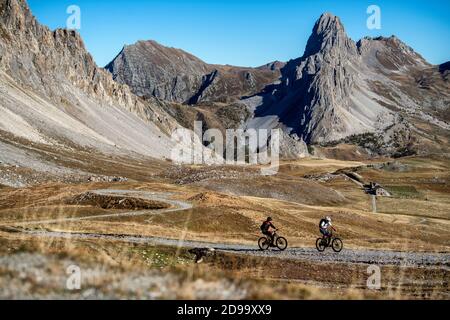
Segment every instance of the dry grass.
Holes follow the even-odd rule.
[[[207,180],[202,183],[182,185],[175,184],[176,176],[169,179],[154,178],[148,181],[119,183],[67,184],[50,184],[21,189],[0,188],[0,224],[9,225],[22,221],[87,216],[121,211],[106,210],[96,203],[89,203],[68,205],[66,200],[96,189],[128,189],[146,191],[173,192],[175,198],[193,203],[193,209],[161,215],[109,218],[35,226],[46,229],[95,233],[152,236],[179,239],[181,235],[192,240],[249,244],[255,245],[259,235],[259,224],[269,215],[275,218],[275,223],[293,246],[313,247],[318,231],[318,221],[325,215],[333,216],[337,229],[347,248],[367,248],[448,252],[450,248],[450,235],[449,160],[439,157],[428,159],[414,157],[401,160],[408,168],[404,172],[363,167],[361,162],[312,159],[282,163],[278,176],[252,179]],[[190,297],[196,281],[227,279],[247,289],[249,298],[284,298],[288,299],[345,298],[353,299],[376,298],[444,298],[448,290],[448,272],[442,269],[383,267],[384,286],[379,293],[364,289],[365,265],[314,263],[229,255],[218,255],[206,265],[194,266],[185,251],[168,248],[134,245],[101,240],[63,240],[42,241],[21,235],[1,233],[4,255],[23,250],[80,259],[89,264],[96,263],[113,266],[125,274],[133,270],[162,269],[181,275],[186,284],[180,292],[180,297]],[[367,181],[377,181],[393,191],[393,198],[378,198],[378,214],[372,214],[370,199],[354,182],[342,178],[321,182],[304,179],[305,175],[331,173],[344,168],[355,170]],[[323,281],[323,273],[329,274],[330,281]],[[334,197],[339,197],[340,201],[333,201]],[[271,186],[274,192],[268,195]],[[224,187],[218,191],[217,185]]]
[[[177,198],[194,203],[194,209],[162,215],[111,218],[43,226],[51,229],[101,233],[158,236],[178,239],[182,232],[188,239],[197,240],[254,244],[259,237],[259,225],[269,215],[274,217],[277,225],[293,246],[313,247],[318,231],[318,221],[325,215],[332,215],[340,236],[345,239],[346,247],[355,248],[372,248],[439,251],[448,251],[450,246],[450,206],[447,170],[450,166],[447,160],[411,158],[403,160],[408,167],[408,172],[400,172],[371,169],[357,169],[366,181],[376,181],[404,192],[392,198],[378,198],[378,214],[373,214],[370,199],[358,186],[349,180],[337,179],[326,182],[310,181],[301,177],[308,174],[329,173],[346,167],[357,168],[362,163],[345,161],[313,159],[283,163],[277,176],[251,180],[247,178],[219,181],[210,179],[201,185],[178,185],[157,181],[150,183],[135,182],[107,184],[48,185],[24,189],[5,189],[0,192],[0,221],[4,222],[90,215],[105,212],[96,206],[68,206],[64,200],[94,189],[110,188],[119,189],[133,189],[177,193]],[[229,195],[226,189],[221,192],[215,191],[219,183],[227,186],[232,192],[246,188],[250,191],[240,195]],[[263,191],[271,188],[275,194],[268,198]],[[340,202],[331,201],[337,197],[344,200]]]
[[[251,257],[219,253],[208,259],[206,264],[197,265],[193,263],[193,257],[184,250],[149,245],[127,244],[112,241],[72,240],[40,240],[18,235],[5,234],[1,233],[1,255],[12,255],[23,253],[37,253],[60,260],[76,262],[85,269],[90,268],[110,271],[96,277],[90,284],[101,291],[109,285],[132,274],[144,274],[160,271],[167,275],[174,274],[177,278],[177,299],[196,299],[195,291],[202,287],[207,287],[218,281],[225,281],[245,291],[246,299],[423,299],[439,299],[444,297],[448,289],[448,271],[393,267],[382,267],[383,281],[381,291],[368,290],[366,286],[367,272],[365,265],[327,264]],[[33,283],[36,296],[40,294],[64,292],[64,288],[44,287],[32,278],[22,279],[29,286]],[[47,266],[47,272],[54,274],[60,273],[62,266],[50,262]],[[135,298],[139,296],[139,291],[127,296],[125,292],[123,298]],[[0,270],[0,279],[8,276],[5,270]]]
[[[294,260],[267,259],[256,257],[239,256],[228,254],[219,254],[211,262],[215,267],[227,270],[236,278],[249,279],[271,279],[275,285],[284,284],[284,290],[292,289],[291,293],[298,291],[297,299],[327,299],[339,297],[343,299],[440,299],[447,297],[449,271],[442,269],[419,269],[415,268],[386,266],[381,267],[382,281],[381,289],[375,291],[367,289],[367,265],[356,264],[352,265],[337,263],[328,264]],[[305,293],[302,288],[310,288]],[[311,290],[312,285],[315,289]]]
[[[233,268],[229,269],[223,267],[231,261],[225,262],[229,257],[218,257],[203,265],[196,265],[190,255],[186,251],[169,248],[135,244],[126,244],[108,241],[82,241],[78,240],[70,241],[61,240],[49,241],[42,241],[21,236],[11,236],[11,234],[2,234],[0,252],[4,255],[13,256],[26,253],[37,254],[42,254],[49,258],[45,272],[52,276],[59,275],[64,279],[65,265],[59,265],[56,261],[63,261],[78,264],[84,270],[90,269],[102,271],[96,273],[95,277],[88,277],[84,282],[84,286],[94,288],[106,296],[111,293],[104,290],[113,283],[118,283],[131,275],[140,276],[174,276],[173,283],[169,283],[174,289],[175,293],[168,296],[168,292],[172,291],[171,287],[164,288],[165,298],[178,299],[194,299],[198,298],[197,292],[201,290],[212,293],[211,299],[215,296],[214,287],[219,283],[224,283],[231,288],[241,290],[244,294],[245,299],[362,299],[366,294],[357,293],[352,289],[343,289],[338,293],[294,281],[290,283],[279,281],[272,276],[264,279],[248,275]],[[30,275],[20,278],[26,291],[30,289],[35,297],[53,294],[62,296],[68,293],[64,286],[64,282],[43,286],[43,281]],[[11,282],[3,283],[3,279],[13,277],[18,278],[19,274],[11,274],[9,270],[0,268],[0,284],[11,286]],[[141,292],[123,292],[121,298],[140,298]],[[76,291],[70,298],[77,299],[81,297]],[[150,287],[148,291],[153,291],[158,288]],[[265,264],[261,262],[260,267]],[[203,298],[208,299],[208,295]]]

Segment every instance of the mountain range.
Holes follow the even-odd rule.
[[[303,55],[286,63],[276,61],[258,68],[243,68],[231,66],[209,65],[197,58],[179,49],[167,48],[153,41],[141,41],[125,48],[106,68],[111,72],[115,80],[130,87],[137,96],[151,96],[168,101],[189,105],[214,105],[218,103],[238,105],[242,115],[234,125],[245,128],[281,128],[294,141],[303,141],[309,144],[330,144],[346,141],[358,141],[376,153],[397,154],[416,152],[415,147],[424,137],[413,124],[418,121],[424,121],[444,131],[449,129],[450,86],[448,80],[449,62],[435,67],[395,36],[362,39],[356,42],[349,38],[340,19],[329,13],[324,13],[315,24]],[[180,121],[187,116],[183,112]]]
[[[169,155],[166,149],[170,146],[169,133],[179,125],[164,110],[157,100],[144,100],[132,93],[129,87],[115,82],[109,72],[96,66],[92,57],[87,51],[79,34],[74,31],[59,29],[52,31],[38,23],[24,0],[0,0],[0,82],[2,93],[0,97],[0,106],[2,114],[0,121],[0,130],[28,140],[34,143],[89,148],[115,153],[132,152],[159,158]]]
[[[153,41],[140,41],[124,48],[105,68],[98,67],[76,31],[58,29],[53,31],[39,23],[32,14],[25,0],[0,0],[0,162],[25,166],[34,170],[59,172],[59,166],[43,155],[48,148],[73,151],[81,150],[130,157],[150,157],[154,159],[167,159],[174,143],[170,138],[172,130],[182,127],[192,128],[195,119],[205,122],[204,129],[217,128],[221,130],[237,128],[279,128],[283,130],[282,154],[287,157],[308,156],[307,144],[328,147],[344,143],[356,144],[372,155],[406,155],[415,153],[443,151],[448,146],[450,93],[449,76],[449,63],[433,66],[396,37],[365,38],[355,42],[348,37],[339,18],[329,13],[323,14],[315,25],[303,55],[286,63],[277,61],[256,68],[209,64],[182,50],[165,47]]]
[[[188,104],[197,104],[201,102],[229,102],[246,95],[253,95],[260,91],[269,83],[276,81],[280,75],[280,68],[284,65],[280,63],[275,63],[257,68],[249,68],[208,64],[196,57],[180,49],[165,47],[154,41],[140,41],[133,45],[124,47],[117,57],[110,63],[105,68],[112,73],[114,80],[130,86],[135,94],[142,96],[153,96],[163,100]]]

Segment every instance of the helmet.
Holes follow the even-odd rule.
[[[272,217],[268,217],[267,220],[268,221],[273,221]]]
[[[326,219],[328,222],[332,222],[332,220],[330,216],[327,216]]]

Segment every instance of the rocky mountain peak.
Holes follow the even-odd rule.
[[[94,60],[85,47],[82,38],[76,31],[61,29],[51,30],[38,22],[30,10],[25,0],[0,0],[0,105],[3,115],[0,119],[0,129],[34,142],[52,145],[69,145],[75,148],[81,146],[113,153],[130,151],[161,158],[170,154],[167,147],[172,143],[167,135],[178,125],[163,108],[163,104],[153,100],[144,100],[132,94],[128,86],[115,82],[109,72],[97,66]]]
[[[412,48],[395,36],[385,37],[380,36],[375,38],[366,37],[358,41],[357,48],[365,63],[378,68],[390,71],[394,71],[406,68],[422,68],[431,66],[425,59]]]
[[[259,105],[255,106],[255,116],[252,122],[258,124],[271,118],[271,125],[289,128],[290,133],[298,136],[308,143],[319,143],[338,140],[350,135],[375,131],[381,121],[390,125],[393,117],[381,106],[370,99],[367,89],[363,80],[364,68],[355,42],[348,37],[344,27],[339,18],[329,13],[325,13],[316,22],[306,47],[304,56],[298,59],[291,60],[286,67],[282,69],[282,80],[276,88],[271,89]],[[273,121],[274,117],[278,117],[277,121]]]
[[[313,55],[320,52],[326,52],[335,49],[341,50],[344,49],[352,53],[356,53],[356,47],[352,40],[346,34],[344,26],[339,18],[330,13],[324,13],[318,20],[315,25],[312,33],[307,43],[304,57]]]
[[[269,70],[273,71],[282,69],[286,64],[287,63],[283,62],[277,60],[272,62],[271,62],[257,68],[257,69],[264,70]]]
[[[195,56],[183,50],[164,46],[152,40],[140,41],[132,45],[127,46],[105,67],[117,82],[129,85],[135,94],[145,97],[152,96],[167,101],[190,104],[196,104],[202,102],[222,102],[235,101],[241,97],[257,93],[267,85],[277,80],[283,63],[275,62],[259,68],[249,68],[208,64]]]
[[[339,17],[336,16],[331,13],[327,12],[326,12],[321,15],[321,16],[316,22],[314,30],[318,33],[326,33],[330,31],[344,31],[344,27]]]
[[[25,0],[0,0],[0,20],[5,26],[13,27],[18,30],[24,30],[26,26],[29,26],[31,22],[31,24],[37,24]]]

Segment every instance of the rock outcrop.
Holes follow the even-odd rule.
[[[242,101],[254,115],[246,124],[246,128],[281,128],[286,132],[302,139],[309,144],[325,144],[371,133],[385,140],[376,144],[383,154],[384,145],[388,155],[413,143],[412,133],[413,127],[407,123],[410,117],[427,121],[444,130],[449,130],[448,113],[450,90],[445,65],[437,67],[429,64],[411,48],[395,37],[385,38],[364,38],[356,43],[348,37],[339,18],[331,14],[327,13],[322,15],[315,25],[302,57],[288,62],[281,70],[281,83],[267,86],[263,91]]]
[[[0,0],[0,94],[0,130],[7,132],[35,143],[81,148],[92,148],[101,152],[120,154],[135,153],[160,158],[169,156],[171,142],[168,135],[178,124],[165,112],[161,102],[149,100],[145,101],[133,94],[128,86],[115,82],[107,71],[97,67],[92,57],[86,50],[82,40],[78,33],[74,31],[59,29],[52,31],[38,22],[32,14],[25,0]]]
[[[414,137],[414,126],[409,123],[412,118],[428,122],[444,130],[449,130],[449,120],[450,91],[448,79],[448,64],[433,67],[411,48],[395,37],[365,38],[355,42],[347,36],[343,25],[339,18],[329,13],[324,13],[316,23],[302,57],[285,63],[276,61],[255,69],[208,65],[197,58],[181,50],[164,47],[152,41],[142,42],[126,47],[107,67],[117,81],[129,84],[133,91],[142,96],[153,96],[161,99],[202,106],[222,102],[243,105],[251,115],[240,126],[244,128],[265,129],[281,128],[284,132],[282,146],[284,155],[293,154],[305,154],[305,143],[325,145],[341,141],[358,141],[366,143],[365,138],[383,141],[369,141],[370,153],[409,154],[411,146],[418,141]],[[205,117],[205,112],[199,107],[200,118],[210,119],[215,117]],[[224,122],[222,118],[207,122]],[[181,108],[177,114],[186,114]]]
[[[351,135],[375,130],[386,123],[393,123],[394,117],[390,112],[372,100],[367,88],[361,78],[361,61],[356,44],[346,35],[343,25],[338,18],[330,14],[324,14],[316,24],[310,37],[303,57],[289,62],[282,70],[281,84],[266,88],[259,96],[262,98],[253,105],[255,118],[250,121],[249,126],[256,127],[264,126],[269,127],[283,126],[289,133],[298,135],[308,143],[313,143],[336,140]]]
[[[154,41],[140,41],[133,45],[125,46],[115,59],[105,67],[112,74],[114,79],[120,83],[127,84],[136,95],[143,96],[152,96],[163,100],[193,105],[202,102],[233,102],[241,97],[257,93],[268,84],[274,82],[279,76],[281,62],[275,62],[260,68],[248,68],[220,65],[207,64],[198,58],[182,50],[163,46]]]
[[[410,155],[418,141],[415,134],[420,133],[430,142],[436,131],[429,134],[414,127],[417,119],[447,133],[450,128],[450,106],[449,63],[434,67],[396,37],[364,38],[356,43],[348,37],[339,18],[329,13],[322,15],[315,25],[302,57],[285,63],[276,61],[257,68],[249,68],[208,64],[182,50],[164,47],[153,41],[141,41],[125,48],[105,69],[97,67],[78,33],[74,31],[59,29],[52,31],[38,23],[30,11],[25,0],[0,0],[0,150],[0,161],[11,164],[13,159],[19,159],[21,164],[27,163],[27,153],[7,143],[4,137],[25,142],[71,149],[95,150],[103,154],[130,155],[138,154],[163,159],[169,157],[174,143],[168,136],[179,125],[191,127],[196,120],[203,120],[205,129],[216,128],[222,131],[239,128],[282,129],[281,154],[292,159],[308,155],[307,144],[333,144],[341,141],[358,144],[376,154]],[[50,166],[36,163],[35,167],[46,171]]]

